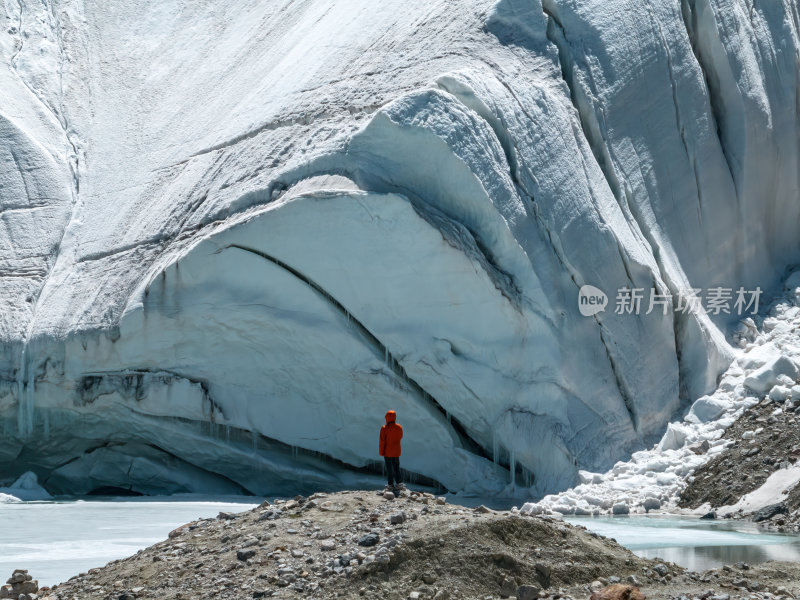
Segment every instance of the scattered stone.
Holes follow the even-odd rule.
[[[645,597],[637,587],[618,583],[607,586],[598,591],[591,593],[590,600],[645,600]]]
[[[374,533],[370,533],[360,538],[357,542],[359,546],[367,547],[371,547],[377,545],[379,541],[379,536]]]
[[[244,550],[239,550],[236,555],[238,560],[242,561],[246,561],[251,558],[255,556],[256,551],[252,549],[248,549]]]
[[[660,577],[664,577],[669,573],[669,569],[665,564],[661,563],[656,563],[652,568]]]
[[[710,444],[708,440],[704,440],[700,443],[694,444],[688,447],[692,452],[698,455],[705,454],[710,448]]]
[[[713,520],[717,518],[717,515],[715,511],[709,511],[700,517],[701,520]]]
[[[540,591],[541,591],[539,587],[532,585],[522,585],[517,588],[516,592],[516,596],[517,600],[535,600],[539,597]]]
[[[405,514],[402,510],[390,516],[390,523],[394,525],[397,524],[401,524],[405,522],[406,518]]]
[[[552,573],[552,569],[549,565],[542,563],[536,563],[534,566],[535,573],[540,584],[544,589],[550,587],[550,582]]]
[[[506,577],[503,581],[500,588],[499,594],[501,598],[508,598],[511,596],[516,594],[517,586],[515,581],[511,577]]]

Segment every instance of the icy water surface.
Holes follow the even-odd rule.
[[[215,517],[220,511],[235,512],[244,511],[255,506],[252,499],[230,502],[173,500],[160,498],[155,500],[144,499],[97,501],[43,502],[0,504],[0,579],[4,582],[15,568],[28,569],[41,585],[50,585],[64,581],[81,572],[104,565],[109,561],[129,556],[141,549],[166,538],[168,533],[178,526],[201,517]]]
[[[566,517],[566,521],[584,526],[590,530],[614,539],[641,557],[652,558],[659,557],[696,571],[700,571],[740,562],[753,564],[771,560],[800,561],[800,536],[768,533],[751,523],[724,520],[708,521],[690,517],[660,516],[612,516],[606,517]]]

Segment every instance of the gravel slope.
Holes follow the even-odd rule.
[[[612,582],[635,583],[648,598],[666,598],[684,595],[700,598],[766,598],[800,592],[798,565],[768,565],[751,569],[741,565],[697,575],[672,564],[638,558],[614,541],[551,518],[447,504],[433,496],[411,492],[390,500],[373,491],[352,491],[270,504],[266,502],[252,511],[189,523],[173,531],[167,539],[130,557],[77,576],[51,590],[43,589],[39,597],[54,600],[200,599],[289,598],[431,598],[442,599],[533,598],[582,598]]]

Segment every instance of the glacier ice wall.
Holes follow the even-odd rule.
[[[232,3],[65,0],[7,0],[0,35],[0,295],[0,480],[33,469],[51,492],[81,493],[122,488],[138,492],[272,492],[373,483],[380,472],[375,439],[386,408],[396,409],[406,430],[403,466],[420,481],[475,493],[540,495],[574,484],[578,467],[600,471],[659,431],[683,400],[711,391],[734,353],[724,336],[733,316],[699,311],[617,315],[613,295],[624,286],[670,294],[676,303],[692,288],[775,286],[786,266],[798,260],[800,134],[800,16],[793,0],[754,3],[738,0],[433,0],[426,3],[316,0]],[[588,318],[578,313],[577,290],[588,283],[612,295],[610,309]]]

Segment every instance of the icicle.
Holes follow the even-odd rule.
[[[21,437],[25,437],[26,433],[25,422],[25,392],[26,356],[26,344],[23,342],[20,359],[20,364],[17,376],[17,390],[18,412],[18,421],[17,425],[18,433]]]
[[[50,420],[49,411],[45,409],[42,413],[43,419],[43,436],[45,440],[48,440],[50,436]]]
[[[34,414],[35,400],[34,396],[35,386],[35,369],[28,369],[28,379],[26,387],[26,412],[25,416],[26,422],[26,434],[30,436],[33,432],[34,426]]]
[[[515,474],[516,465],[515,464],[515,454],[512,449],[510,452],[509,464],[510,476],[510,483],[512,487],[512,490],[514,490],[516,485]]]
[[[493,445],[493,461],[495,465],[499,464],[499,443],[496,432],[493,431],[492,437]]]

